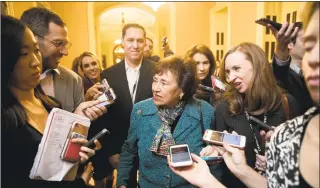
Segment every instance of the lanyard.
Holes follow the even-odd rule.
[[[251,123],[250,122],[249,114],[248,114],[247,110],[243,111],[245,112],[245,114],[250,126],[250,128],[253,134],[255,142],[256,142],[256,146],[259,154],[263,153],[262,152],[262,150],[259,143],[254,131]],[[264,117],[264,123],[267,123],[267,116],[265,112]]]

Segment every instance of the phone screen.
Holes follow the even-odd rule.
[[[181,162],[190,161],[191,159],[189,154],[188,147],[184,146],[184,147],[175,148],[171,148],[172,158],[172,162],[177,163],[177,162]]]
[[[213,132],[211,136],[211,140],[221,142],[225,142],[229,144],[238,145],[239,147],[240,143],[241,137],[237,135],[227,134],[222,133],[218,132]]]

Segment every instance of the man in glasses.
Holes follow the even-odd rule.
[[[63,56],[68,56],[68,50],[71,46],[68,36],[68,31],[66,25],[58,15],[48,9],[35,7],[23,12],[20,20],[27,25],[32,31],[39,45],[42,57],[43,67],[40,84],[46,94],[55,98],[62,104],[62,109],[72,112],[80,103],[84,101],[84,94],[82,81],[80,77],[72,71],[60,65],[59,64]]]

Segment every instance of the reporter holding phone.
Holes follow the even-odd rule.
[[[215,57],[214,56],[212,52],[207,46],[200,44],[194,46],[187,51],[186,56],[193,59],[197,64],[197,75],[200,81],[201,85],[209,87],[213,87],[211,77],[215,71],[216,67]],[[217,102],[219,94],[222,92],[218,91],[214,92],[205,90],[199,87],[198,87],[196,92],[195,95],[196,98],[205,100],[207,102],[213,105]]]
[[[224,100],[216,106],[215,116],[214,129],[218,131],[222,131],[226,130],[230,132],[234,131],[246,137],[246,144],[245,151],[247,164],[252,168],[256,167],[261,169],[262,163],[265,159],[265,143],[261,137],[260,132],[262,129],[254,122],[249,120],[251,115],[271,126],[276,126],[287,120],[297,116],[299,112],[297,103],[291,95],[285,93],[278,87],[270,65],[267,60],[263,51],[259,46],[251,43],[241,43],[228,51],[223,59],[220,70],[220,79],[227,84],[227,89],[224,95]],[[227,169],[222,178],[223,184],[228,187],[244,187],[246,186]]]
[[[191,153],[199,153],[203,147],[202,135],[204,130],[209,129],[214,118],[213,115],[214,108],[204,101],[193,98],[194,93],[197,85],[196,72],[196,63],[191,59],[184,60],[175,56],[170,56],[160,60],[157,64],[154,73],[152,87],[153,97],[140,102],[134,105],[131,115],[130,123],[130,127],[127,139],[124,144],[120,156],[120,163],[118,168],[117,187],[131,187],[128,183],[130,172],[138,170],[134,165],[137,159],[139,162],[139,186],[143,188],[178,187],[194,187],[180,177],[172,173],[168,166],[166,156],[169,155],[169,148],[171,145],[188,144]],[[219,166],[211,166],[211,171],[218,179],[220,174]],[[201,118],[203,122],[201,125]]]
[[[101,64],[97,56],[94,54],[90,52],[83,52],[79,57],[78,62],[79,60],[79,65],[84,75],[83,80],[82,78],[84,88],[85,100],[86,101],[90,101],[94,99],[96,97],[102,94],[102,92],[104,89],[103,85],[100,84],[101,80]]]
[[[2,60],[2,69],[1,73],[2,79],[1,85],[2,93],[1,116],[2,120],[2,136],[3,140],[2,155],[2,180],[4,187],[17,188],[58,187],[85,187],[91,176],[92,167],[91,162],[86,168],[80,179],[73,181],[63,181],[59,182],[35,180],[29,179],[29,174],[43,134],[48,114],[53,107],[60,107],[59,103],[53,98],[46,96],[39,85],[42,66],[42,57],[36,40],[31,30],[15,18],[1,15],[1,44],[4,46],[1,48]],[[83,113],[83,109],[98,103],[99,101],[94,102],[85,102],[80,104],[73,113],[80,115],[85,116],[93,120],[102,115],[105,111],[105,107],[98,108],[94,107],[90,107]],[[97,146],[94,150],[86,147],[81,147],[80,158],[80,162],[84,162],[94,155],[96,150],[102,146],[96,141]],[[83,144],[87,142],[85,139],[73,139],[73,143]]]

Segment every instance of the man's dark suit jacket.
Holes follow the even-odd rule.
[[[128,131],[130,124],[130,117],[133,105],[128,85],[125,66],[125,62],[123,59],[121,62],[107,69],[102,72],[102,79],[106,78],[110,86],[114,91],[117,97],[115,103],[111,105],[108,109],[107,113],[103,117],[104,123],[106,128],[110,131],[111,135],[106,140],[103,145],[107,152],[108,157],[121,152],[121,148],[124,142],[127,137]],[[148,60],[144,58],[141,65],[139,79],[135,99],[134,103],[144,100],[148,98],[152,97],[153,70],[155,63]]]
[[[288,65],[282,66],[278,65],[276,62],[275,58],[273,58],[272,65],[274,74],[280,86],[281,87],[286,90],[295,98],[299,105],[300,111],[300,115],[304,114],[307,110],[313,106],[313,102],[310,95],[305,83],[305,82],[302,76],[298,75],[295,71],[290,68],[290,62]]]

